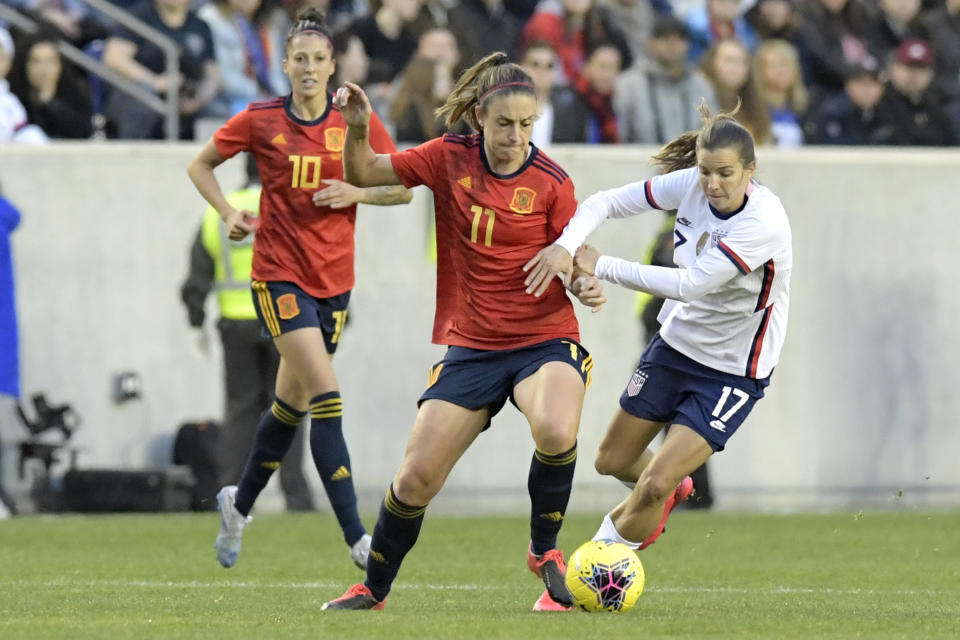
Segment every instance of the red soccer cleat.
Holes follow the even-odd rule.
[[[529,569],[543,580],[546,590],[545,594],[537,602],[533,610],[565,610],[573,604],[572,597],[565,583],[565,577],[566,567],[562,551],[555,548],[548,551],[540,557],[532,553],[532,544],[528,547],[527,564]],[[561,607],[563,609],[549,608],[537,608],[544,599],[546,595],[553,605]],[[544,607],[548,606],[544,603]]]
[[[385,599],[381,601],[376,600],[367,586],[361,583],[358,583],[349,588],[343,595],[336,599],[327,602],[322,605],[321,610],[383,610],[385,605]]]

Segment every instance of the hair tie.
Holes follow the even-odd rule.
[[[524,81],[516,81],[512,82],[508,82],[496,85],[484,92],[478,100],[478,103],[482,103],[485,98],[494,92],[508,87],[515,86],[524,87],[534,91],[534,87],[531,83]]]

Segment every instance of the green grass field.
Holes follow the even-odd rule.
[[[636,607],[626,614],[534,613],[529,610],[543,588],[524,565],[528,525],[523,517],[459,518],[428,515],[418,546],[410,554],[383,612],[320,612],[320,604],[361,579],[362,573],[352,565],[332,517],[309,514],[259,516],[247,530],[240,562],[230,571],[218,566],[211,545],[219,523],[217,514],[69,516],[35,516],[0,521],[0,638],[416,638],[422,640],[437,638],[716,638],[960,638],[960,512],[900,512],[787,516],[681,512],[673,514],[665,537],[640,556],[647,573],[647,587]],[[570,516],[559,539],[567,554],[594,533],[599,517]]]

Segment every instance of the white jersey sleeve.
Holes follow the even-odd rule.
[[[719,250],[711,249],[698,259],[691,268],[670,268],[642,264],[608,256],[601,256],[597,263],[596,270],[596,277],[633,289],[646,292],[660,297],[687,302],[695,300],[716,289],[738,275],[738,267]]]
[[[555,243],[564,247],[572,256],[591,233],[597,229],[607,218],[624,218],[655,210],[671,210],[677,208],[684,195],[689,189],[691,180],[696,180],[696,169],[688,169],[654,177],[645,181],[631,183],[621,187],[598,192],[584,200],[578,208],[576,213]]]

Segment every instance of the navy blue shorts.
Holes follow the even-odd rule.
[[[657,333],[643,352],[641,361],[620,398],[620,405],[628,414],[642,419],[690,427],[702,436],[716,452],[723,450],[726,442],[741,425],[769,384],[769,378],[755,379],[721,372],[696,362],[669,346]]]
[[[312,297],[295,284],[287,282],[271,282],[253,281],[252,285],[253,299],[257,314],[265,330],[265,336],[274,338],[294,330],[307,327],[315,327],[321,330],[328,353],[332,354],[336,351],[338,342],[347,318],[347,308],[350,297],[350,291],[333,297],[323,299]]]
[[[592,356],[576,341],[569,339],[552,339],[535,345],[509,350],[479,350],[456,346],[449,347],[442,360],[431,367],[428,387],[418,400],[418,406],[428,399],[441,399],[470,410],[488,409],[490,419],[500,411],[508,398],[516,407],[513,395],[514,387],[549,362],[556,361],[568,363],[578,371],[586,386],[590,385],[593,365]]]

